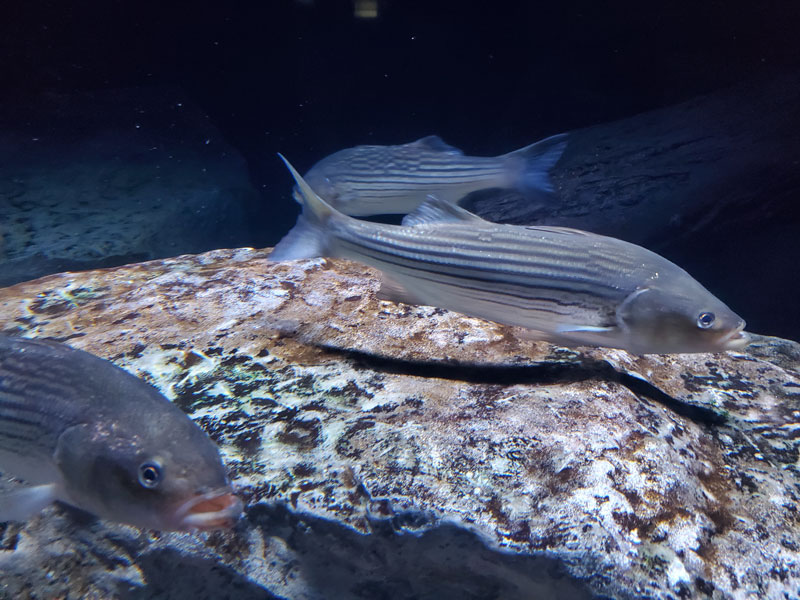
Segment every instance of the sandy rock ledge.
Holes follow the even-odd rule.
[[[98,521],[56,506],[27,523],[0,527],[0,595],[10,598],[463,598],[785,598],[800,594],[797,443],[800,426],[800,344],[760,337],[740,354],[634,357],[619,350],[571,350],[521,339],[513,329],[429,307],[415,307],[376,300],[377,273],[354,263],[321,259],[272,264],[263,250],[222,250],[98,271],[58,274],[0,290],[0,329],[13,334],[56,338],[109,359],[157,386],[214,437],[249,508],[235,531],[207,535],[161,534]]]

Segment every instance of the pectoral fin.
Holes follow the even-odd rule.
[[[542,325],[542,330],[531,329],[522,331],[521,338],[536,341],[546,341],[556,345],[570,347],[602,345],[606,345],[612,342],[618,334],[617,328],[586,325],[568,324],[561,324],[551,328]]]
[[[377,294],[378,299],[399,303],[411,304],[416,305],[425,303],[419,301],[406,287],[382,274],[381,281],[381,286]]]
[[[623,330],[616,326],[601,326],[566,324],[558,325],[554,330],[554,337],[557,343],[569,346],[598,346],[618,348],[627,348],[627,343]]]
[[[539,330],[530,328],[516,327],[515,330],[515,334],[521,339],[537,342],[553,342],[554,338],[553,334]]]
[[[521,330],[520,337],[534,341],[546,341],[553,344],[560,345],[564,345],[570,347],[591,344],[591,337],[598,334],[603,335],[612,332],[614,328],[583,325],[567,324],[563,324],[557,326],[548,332],[546,326],[542,326],[541,330],[531,328]]]
[[[556,327],[556,333],[607,333],[613,331],[614,328],[610,327],[584,326],[567,324],[563,324]]]
[[[49,483],[30,487],[22,487],[0,495],[0,522],[13,521],[25,521],[59,498],[59,485],[55,483]]]

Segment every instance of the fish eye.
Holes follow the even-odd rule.
[[[706,329],[711,328],[715,321],[715,317],[714,313],[710,312],[703,312],[698,316],[697,321],[697,325],[699,328]]]
[[[162,470],[160,465],[154,461],[148,461],[141,464],[139,468],[139,481],[142,486],[149,489],[152,489],[158,486],[162,477]]]

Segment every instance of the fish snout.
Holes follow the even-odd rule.
[[[207,531],[232,527],[241,515],[243,510],[243,503],[228,487],[196,495],[179,507],[175,514],[177,529],[188,531],[196,530]]]
[[[737,350],[742,348],[750,342],[750,337],[748,333],[743,330],[746,324],[744,320],[740,319],[736,327],[732,330],[721,337],[720,340],[722,346],[724,350]]]

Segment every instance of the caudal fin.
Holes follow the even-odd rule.
[[[289,162],[286,158],[279,154],[296,181],[295,198],[303,205],[303,210],[297,221],[296,225],[284,236],[269,255],[269,259],[275,261],[289,260],[325,256],[328,236],[326,229],[327,222],[336,211],[317,195]]]
[[[553,193],[554,189],[549,175],[550,171],[560,158],[567,146],[567,133],[562,133],[546,138],[535,143],[505,155],[510,158],[514,157],[516,164],[512,168],[518,169],[519,174],[516,180],[516,187],[526,198],[534,200],[544,200]]]
[[[299,217],[294,227],[278,242],[269,256],[270,261],[279,261],[319,257],[325,255],[325,248],[323,243],[325,232],[320,226],[311,223],[304,212]]]

